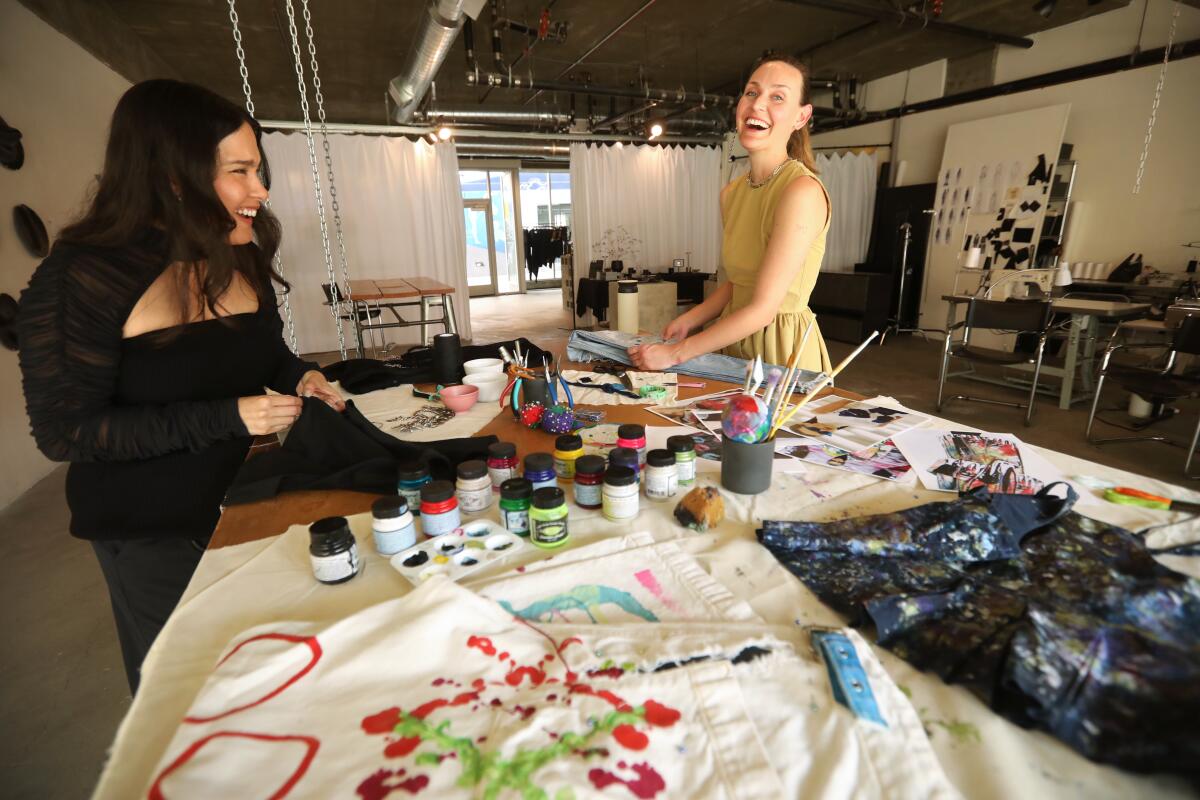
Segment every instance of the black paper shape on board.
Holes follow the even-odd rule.
[[[1032,227],[1023,227],[1014,229],[1012,236],[1012,242],[1017,243],[1028,243],[1032,242],[1034,230]]]
[[[1019,265],[1030,258],[1030,248],[1021,248],[1015,252],[1014,259],[1015,263]]]
[[[996,219],[997,221],[1001,221],[1005,219],[1005,209],[1001,208],[998,212]]]
[[[1029,211],[1029,204],[1027,201],[1023,201],[1019,207],[1022,212],[1026,212]]]
[[[1006,232],[1012,230],[1015,224],[1015,220],[1010,218],[1003,221],[1001,225],[1001,231]]]
[[[1042,204],[1038,200],[1033,200],[1028,203],[1028,211],[1035,212],[1040,209]]]
[[[996,239],[989,242],[994,250],[999,251],[999,249],[1007,245],[1007,241]]]
[[[18,205],[13,208],[13,223],[18,237],[30,255],[39,258],[45,258],[49,253],[49,243],[47,231],[42,221],[35,211],[26,205]]]
[[[1049,180],[1049,176],[1045,154],[1039,154],[1037,164],[1028,177],[1028,185],[1032,186]]]
[[[965,238],[962,250],[967,252],[971,246],[972,236],[968,234]]]
[[[1001,258],[1008,259],[1012,259],[1015,254],[1013,250],[1007,244],[999,250],[998,254]]]

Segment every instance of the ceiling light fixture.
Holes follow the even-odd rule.
[[[438,139],[445,141],[449,140],[453,133],[451,128],[443,125],[438,129],[437,134]]]
[[[656,120],[649,123],[647,128],[648,140],[652,141],[661,136],[665,130],[664,122]]]
[[[1044,18],[1049,18],[1056,9],[1057,0],[1037,0],[1032,7],[1033,10]]]

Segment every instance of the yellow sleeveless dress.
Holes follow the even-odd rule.
[[[758,274],[775,221],[775,213],[784,190],[794,180],[803,176],[817,177],[799,161],[790,161],[768,184],[753,189],[743,177],[738,179],[724,201],[722,210],[724,219],[722,255],[727,276],[733,287],[733,296],[721,316],[725,316],[751,303]],[[745,359],[761,355],[767,363],[785,365],[809,321],[815,325],[815,316],[807,304],[816,282],[825,249],[830,217],[828,212],[825,224],[812,244],[799,271],[789,287],[772,321],[762,330],[724,348],[722,352]],[[815,328],[797,362],[799,367],[814,371],[831,371],[832,365],[819,328]],[[831,208],[825,187],[817,180],[826,196],[827,207]]]

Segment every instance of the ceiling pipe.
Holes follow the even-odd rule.
[[[990,31],[946,21],[909,10],[879,5],[866,5],[848,0],[785,0],[794,4],[860,16],[886,22],[899,20],[901,24],[912,23],[929,30],[1028,49],[1033,47],[1034,41],[1029,38]]]
[[[509,67],[509,69],[514,69],[528,56],[542,39],[534,39],[525,46]],[[542,12],[549,18],[549,13],[558,0],[549,0]],[[489,86],[480,96],[478,102],[483,103],[491,93],[493,87]],[[558,27],[562,29],[565,40],[566,23],[558,23]]]
[[[582,134],[480,129],[459,129],[453,134],[456,140],[469,138],[530,139],[546,141],[609,142],[645,142],[644,135],[626,134]],[[326,129],[329,133],[415,136],[426,137],[437,130],[435,126],[406,125],[378,125],[351,123],[331,123],[326,124]],[[670,144],[692,144],[718,146],[724,139],[719,136],[662,136],[656,142]],[[260,120],[260,124],[264,129],[282,131],[304,131],[304,123],[298,121]]]
[[[461,109],[447,109],[439,108],[414,112],[414,120],[424,122],[439,120],[479,121],[513,123],[545,123],[557,125],[568,125],[573,123],[573,118],[570,114],[542,111],[494,110],[477,108]]]
[[[590,56],[656,2],[656,0],[647,0],[642,5],[597,42],[582,55],[559,73],[556,79],[561,79]],[[546,87],[530,86],[538,90],[525,101],[525,105],[531,103],[545,90],[555,91]]]
[[[601,120],[590,126],[590,131],[597,131],[612,128],[622,121],[632,116],[652,109],[658,106],[659,101],[652,100],[645,103],[635,105],[625,111],[612,115]]]
[[[546,145],[517,144],[499,143],[464,143],[456,147],[463,154],[469,154],[476,151],[527,154],[569,155],[570,150],[569,145],[558,145],[554,144]]]
[[[423,17],[417,28],[406,67],[389,82],[388,93],[395,107],[392,113],[393,119],[399,123],[408,122],[427,91],[459,31],[464,19],[464,0],[430,0]]]
[[[660,89],[649,87],[628,87],[604,86],[555,80],[544,80],[512,74],[494,73],[467,74],[467,85],[473,85],[477,82],[481,85],[520,89],[533,89],[545,91],[604,95],[682,104],[701,104],[732,108],[737,100],[732,96],[689,91]]]

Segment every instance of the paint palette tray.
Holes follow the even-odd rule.
[[[442,575],[455,582],[465,576],[514,553],[528,549],[532,546],[524,539],[510,532],[491,520],[482,519],[468,522],[452,531],[426,540],[391,557],[390,565],[415,586],[435,576]]]

